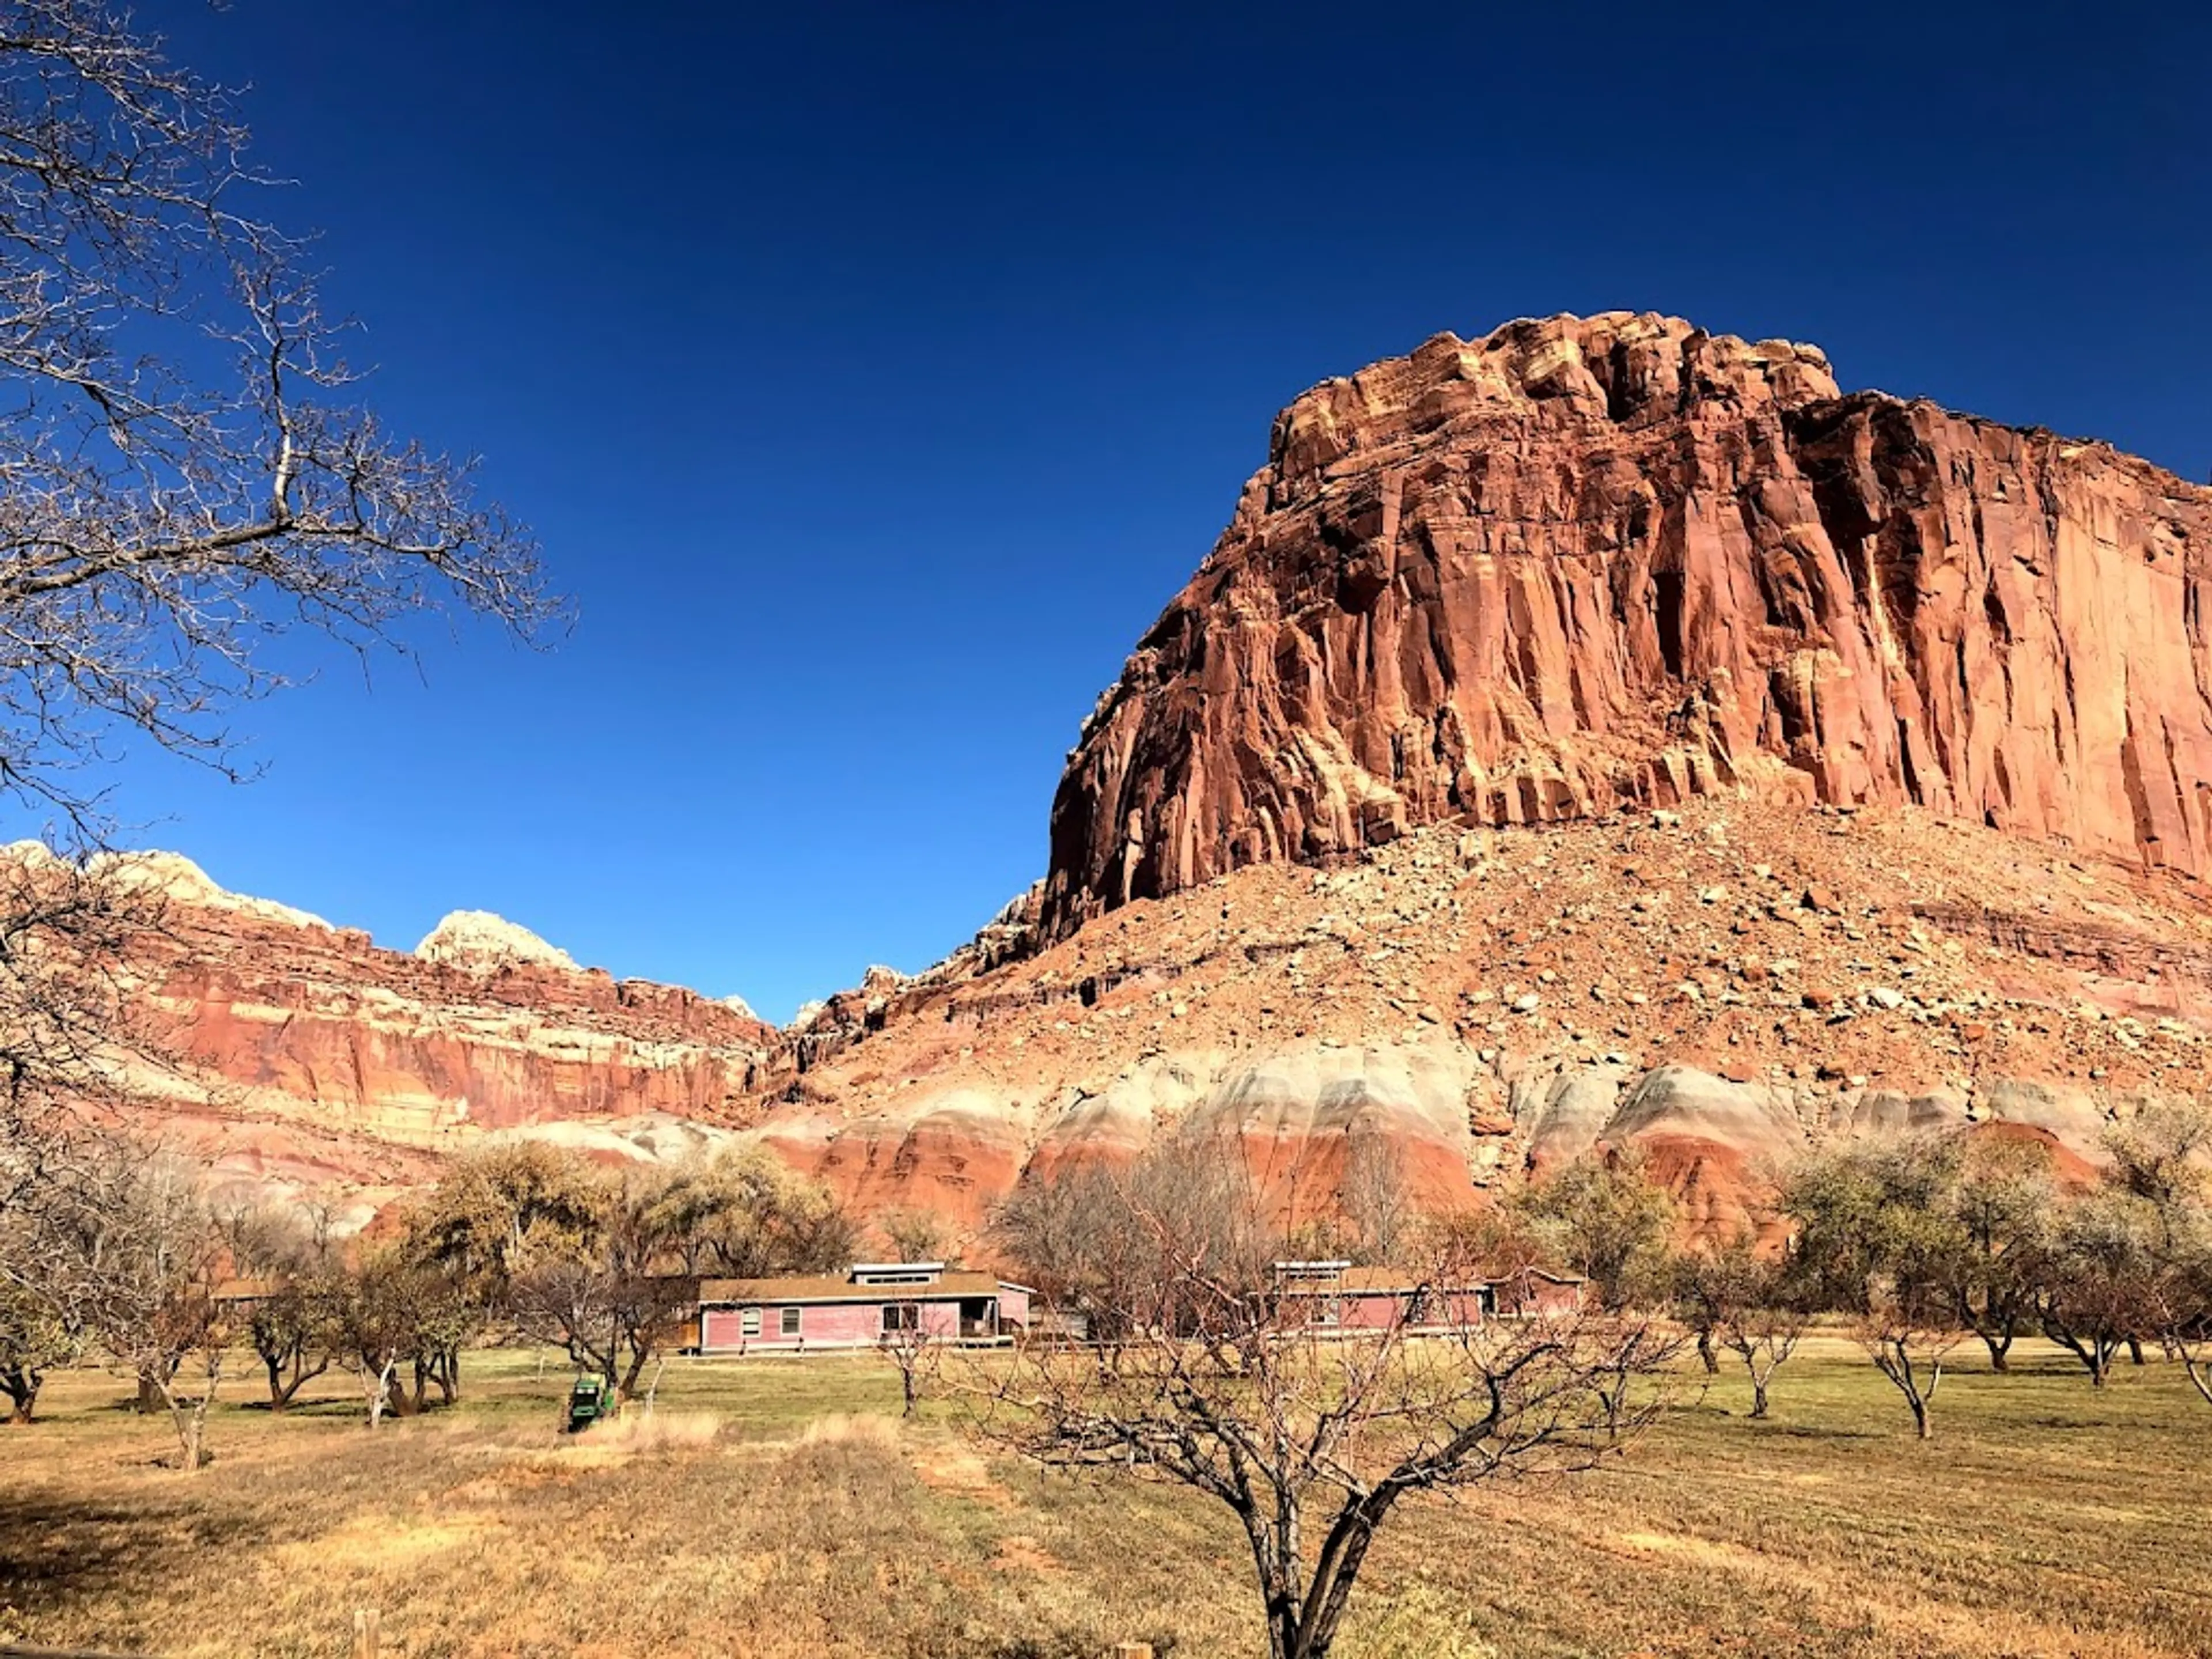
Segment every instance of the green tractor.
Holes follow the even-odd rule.
[[[612,1392],[602,1376],[595,1373],[588,1373],[576,1377],[568,1397],[565,1432],[580,1433],[614,1412]]]

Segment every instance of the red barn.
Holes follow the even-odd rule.
[[[702,1353],[796,1352],[867,1347],[913,1334],[936,1340],[985,1344],[1009,1340],[1028,1326],[1030,1289],[985,1273],[947,1270],[943,1263],[856,1264],[842,1275],[796,1276],[757,1279],[704,1279],[700,1285],[698,1347]]]

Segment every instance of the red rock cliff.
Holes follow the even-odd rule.
[[[373,1186],[375,1147],[448,1151],[476,1132],[656,1113],[712,1124],[731,1120],[776,1034],[741,1006],[672,987],[583,969],[527,932],[479,913],[457,913],[410,954],[378,948],[366,934],[220,888],[186,860],[159,854],[126,855],[124,866],[165,890],[170,902],[164,926],[142,938],[128,964],[148,1036],[177,1063],[173,1070],[146,1069],[138,1084],[151,1112],[173,1117],[210,1156],[239,1171],[340,1173]]]
[[[1743,785],[1843,803],[1907,801],[2001,828],[2200,873],[2212,860],[2211,493],[2107,447],[1997,425],[1872,392],[1839,397],[1823,354],[1808,346],[1707,335],[1675,319],[1610,313],[1513,323],[1474,343],[1440,334],[1414,352],[1305,393],[1276,421],[1268,465],[1246,485],[1229,529],[1087,720],[1054,799],[1043,931],[1053,939],[1133,898],[1164,896],[1255,861],[1326,859],[1449,817],[1495,824],[1564,819]]]

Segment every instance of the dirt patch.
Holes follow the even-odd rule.
[[[494,1516],[449,1515],[430,1522],[415,1522],[395,1517],[361,1516],[311,1540],[280,1547],[277,1555],[299,1567],[326,1570],[335,1563],[356,1570],[403,1566],[450,1552],[496,1532],[502,1523]]]
[[[1064,1573],[1065,1566],[1034,1538],[1024,1535],[1012,1535],[1003,1539],[995,1555],[987,1564],[993,1570],[1009,1572]]]
[[[987,1465],[979,1455],[959,1447],[939,1447],[917,1452],[912,1463],[921,1482],[937,1490],[965,1497],[1002,1509],[1015,1506],[1013,1495],[993,1477]]]

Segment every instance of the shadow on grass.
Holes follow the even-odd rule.
[[[76,1599],[123,1597],[205,1569],[208,1561],[264,1536],[261,1530],[214,1513],[193,1501],[191,1478],[179,1474],[179,1490],[122,1503],[15,1497],[8,1504],[9,1525],[0,1531],[0,1599],[18,1613],[33,1616],[60,1611]]]

